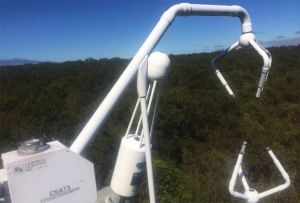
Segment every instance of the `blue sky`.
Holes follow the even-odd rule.
[[[108,58],[115,57],[130,58],[134,55],[155,25],[164,11],[172,5],[181,2],[162,0],[158,1],[142,0],[101,0],[96,1],[84,0],[0,0],[0,59],[23,58],[45,61],[59,61],[83,59],[90,57],[97,58]],[[239,38],[240,32],[240,23],[237,18],[225,17],[178,17],[166,33],[156,49],[169,53],[176,54],[214,51],[225,48]],[[185,1],[191,3],[211,4],[240,5],[247,9],[251,16],[253,25],[257,40],[268,46],[286,44],[296,44],[300,42],[300,0],[209,0],[195,1]]]

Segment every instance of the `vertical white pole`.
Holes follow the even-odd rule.
[[[142,115],[142,121],[144,133],[145,150],[146,158],[147,175],[148,181],[149,193],[150,199],[150,203],[155,203],[155,195],[154,182],[152,166],[151,149],[149,135],[148,117],[147,112],[147,107],[145,98],[140,98],[141,107]]]

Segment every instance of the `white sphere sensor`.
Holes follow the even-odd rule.
[[[148,78],[151,80],[157,80],[165,76],[170,65],[170,60],[167,54],[160,52],[153,52],[155,53],[151,53],[148,59]]]

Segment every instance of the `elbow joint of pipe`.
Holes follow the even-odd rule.
[[[248,33],[253,31],[252,29],[252,25],[250,16],[248,12],[243,7],[235,5],[236,15],[240,18],[242,25],[242,33]]]
[[[247,200],[247,197],[245,195],[233,190],[233,185],[232,188],[230,185],[229,187],[229,193],[233,196],[241,198]]]
[[[268,55],[264,50],[262,53],[261,51],[261,56],[263,60],[263,68],[265,69],[269,69],[271,65],[271,61]]]
[[[236,185],[230,181],[229,186],[229,192],[231,195],[235,195],[234,186]]]
[[[264,66],[263,64],[263,69],[265,69],[269,70],[271,65],[271,63],[268,57],[269,56],[263,56],[263,60]]]
[[[271,55],[268,50],[267,50],[260,45],[254,40],[256,39],[250,39],[248,40],[250,45],[255,49],[262,58],[263,60],[263,66],[264,68],[268,68],[268,70],[271,66],[272,59]]]
[[[211,61],[211,67],[214,68],[212,69],[216,71],[217,70],[217,66],[215,65],[229,52],[225,51],[221,51],[219,54],[214,57]]]
[[[283,184],[284,188],[284,189],[288,187],[289,187],[289,186],[291,182],[289,177],[287,173],[285,173],[284,175],[283,173],[284,180],[285,178],[285,183]]]
[[[191,13],[192,9],[191,5],[188,3],[181,3],[172,6],[166,11],[164,13],[161,18],[165,19],[166,20],[170,23],[172,23],[176,16],[179,15],[183,15],[181,16],[188,15]]]

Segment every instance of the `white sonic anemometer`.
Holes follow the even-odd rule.
[[[232,174],[229,185],[229,190],[230,194],[236,197],[244,199],[247,203],[255,203],[259,201],[259,199],[263,198],[270,195],[281,191],[287,188],[290,184],[290,179],[288,175],[281,164],[272,151],[268,146],[266,149],[269,154],[285,180],[284,184],[278,186],[263,192],[259,193],[254,189],[249,187],[249,186],[244,175],[241,164],[242,164],[242,160],[244,155],[247,142],[244,142],[241,149]],[[244,193],[241,193],[234,190],[234,189],[238,176],[241,178],[244,189]]]
[[[237,6],[210,5],[182,3],[174,5],[165,11],[154,28],[117,81],[73,143],[69,148],[56,141],[45,143],[39,140],[31,140],[24,143],[15,151],[4,153],[1,156],[4,168],[0,170],[0,202],[25,203],[112,203],[126,202],[136,195],[142,178],[142,174],[146,168],[150,203],[156,203],[151,153],[151,139],[155,121],[156,111],[160,93],[160,84],[168,70],[170,63],[169,57],[161,52],[152,52],[176,16],[228,16],[240,18],[241,24],[241,38],[226,50],[213,59],[212,66],[216,74],[229,93],[234,94],[215,64],[231,51],[241,47],[252,46],[263,59],[264,63],[256,95],[260,97],[267,78],[271,63],[271,54],[255,41],[250,16],[244,8]],[[137,74],[137,101],[126,132],[122,139],[112,177],[110,186],[103,188],[97,192],[93,164],[80,155],[95,134],[96,130],[100,128],[127,87]],[[230,192],[234,195],[252,202],[287,187],[289,183],[288,176],[271,150],[268,151],[274,162],[287,181],[285,185],[260,193],[249,188],[245,178],[242,178],[246,193],[241,194],[233,190],[237,175],[242,173],[241,164],[242,155],[239,156],[230,184]],[[132,130],[134,123],[136,125],[134,133]],[[140,112],[139,118],[135,117]]]

